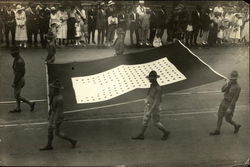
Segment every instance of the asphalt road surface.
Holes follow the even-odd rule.
[[[239,81],[242,91],[236,109],[234,119],[243,126],[237,135],[233,134],[233,128],[224,121],[221,136],[209,136],[208,133],[214,129],[216,125],[218,107],[223,95],[220,90],[225,81],[220,81],[186,90],[164,95],[162,116],[161,121],[171,133],[170,138],[166,141],[160,141],[161,133],[151,124],[146,133],[146,139],[142,141],[134,141],[129,139],[140,131],[142,119],[143,102],[139,100],[102,108],[94,108],[77,112],[66,112],[67,121],[63,124],[62,128],[65,133],[79,141],[76,148],[72,149],[68,143],[55,137],[54,144],[54,150],[40,153],[39,148],[44,146],[47,142],[47,113],[45,66],[44,61],[47,54],[46,50],[40,49],[32,49],[22,50],[21,54],[26,62],[26,85],[23,91],[24,96],[37,101],[36,112],[30,114],[28,106],[22,105],[23,112],[16,114],[11,114],[7,112],[15,107],[11,85],[13,77],[11,66],[13,60],[6,49],[0,49],[0,165],[12,165],[27,166],[31,165],[48,166],[82,166],[93,165],[112,166],[116,165],[137,166],[162,166],[180,167],[184,166],[191,167],[234,166],[238,164],[244,164],[249,159],[250,147],[249,106],[249,47],[240,46],[205,48],[191,48],[192,51],[221,74],[227,75],[233,70],[238,70],[240,75]],[[88,61],[113,56],[114,51],[110,49],[82,48],[62,48],[57,50],[56,63],[62,63],[76,61]],[[127,52],[141,51],[143,49],[128,49]]]

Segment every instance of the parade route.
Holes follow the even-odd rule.
[[[23,91],[23,95],[37,102],[35,112],[31,113],[27,105],[22,105],[22,113],[12,114],[7,112],[15,107],[11,84],[13,77],[11,69],[12,59],[7,49],[1,49],[0,58],[0,165],[13,166],[17,165],[24,166],[36,165],[43,166],[67,166],[102,165],[107,166],[111,165],[142,166],[152,166],[163,167],[168,166],[179,167],[183,166],[192,167],[235,166],[239,164],[243,164],[248,160],[250,147],[249,100],[249,48],[244,46],[222,47],[210,48],[191,48],[192,51],[221,74],[227,75],[233,70],[238,70],[240,75],[239,81],[242,91],[236,107],[234,119],[243,126],[238,134],[233,134],[233,127],[224,121],[220,136],[209,136],[208,133],[214,129],[217,121],[217,111],[224,94],[219,92],[224,82],[223,80],[182,91],[165,94],[163,100],[161,121],[171,133],[170,138],[166,141],[160,141],[161,134],[151,123],[146,133],[145,140],[141,141],[133,141],[130,137],[137,134],[141,127],[143,107],[143,98],[135,101],[127,101],[109,106],[66,111],[65,118],[66,120],[62,127],[63,132],[80,141],[75,149],[71,149],[68,143],[55,137],[54,144],[54,150],[40,153],[39,149],[47,143],[47,116],[48,118],[46,83],[44,60],[46,56],[46,51],[41,49],[34,49],[22,50],[21,54],[26,62],[26,79],[27,83]],[[66,49],[58,49],[56,63],[62,63],[76,61],[89,61],[112,56],[113,49]],[[134,52],[136,49],[129,49],[128,52]]]

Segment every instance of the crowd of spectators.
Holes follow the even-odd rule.
[[[97,2],[93,1],[93,4],[86,6],[78,4],[70,5],[64,3],[57,5],[50,6],[45,4],[12,4],[8,6],[0,6],[0,42],[6,44],[6,48],[10,46],[10,41],[9,37],[11,36],[11,44],[26,48],[27,47],[38,47],[40,42],[42,47],[46,47],[47,43],[46,35],[50,30],[55,36],[57,46],[65,45],[84,46],[90,44],[101,46],[113,46],[115,36],[117,28],[121,28],[124,31],[123,40],[129,32],[130,45],[143,46],[154,46],[154,42],[159,42],[163,44],[171,43],[177,39],[182,41],[188,45],[218,45],[226,43],[249,43],[249,10],[239,9],[235,6],[229,8],[225,8],[219,4],[214,7],[202,7],[197,5],[191,12],[183,3],[180,3],[168,11],[167,6],[146,6],[144,0],[132,5],[119,5],[112,1],[104,2]],[[167,38],[163,40],[164,34]],[[95,36],[97,33],[97,39]]]

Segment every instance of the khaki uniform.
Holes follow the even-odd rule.
[[[154,124],[156,124],[160,122],[160,107],[162,91],[161,87],[157,84],[151,84],[146,100],[146,104],[144,108],[143,125],[144,126],[148,126],[148,124],[152,116],[152,118],[154,122]]]
[[[220,131],[220,130],[222,123],[223,117],[225,117],[225,120],[229,123],[236,127],[239,126],[232,120],[235,109],[235,107],[237,100],[238,100],[241,89],[237,82],[232,84],[225,84],[222,88],[222,92],[224,92],[224,98],[221,103],[219,107],[218,114],[218,119],[216,131]]]

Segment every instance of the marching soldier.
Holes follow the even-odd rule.
[[[147,77],[151,83],[146,100],[145,99],[146,104],[144,109],[143,124],[142,130],[140,134],[136,137],[132,137],[132,139],[137,140],[144,140],[144,134],[148,126],[148,124],[152,116],[154,123],[154,124],[159,130],[163,132],[162,140],[167,140],[168,137],[170,133],[171,132],[167,131],[160,121],[160,107],[162,92],[162,90],[157,81],[157,78],[161,77],[157,75],[156,71],[151,71]]]
[[[36,102],[31,102],[25,98],[21,96],[21,91],[25,84],[25,78],[24,80],[25,70],[25,63],[22,57],[20,56],[19,49],[18,47],[13,47],[11,50],[11,54],[14,59],[13,66],[12,66],[14,74],[14,80],[12,86],[14,89],[14,95],[16,100],[17,106],[17,108],[15,109],[10,111],[10,113],[14,113],[21,112],[20,103],[22,101],[26,103],[30,106],[30,111],[32,112],[34,111],[35,103]]]
[[[49,114],[48,141],[47,145],[43,148],[40,149],[40,151],[52,150],[53,149],[52,145],[53,137],[54,136],[53,133],[59,137],[70,142],[72,146],[72,148],[75,148],[77,143],[77,141],[68,137],[63,133],[61,132],[60,127],[63,122],[64,117],[63,110],[63,106],[64,102],[63,97],[61,93],[61,89],[64,89],[62,85],[59,80],[57,80],[49,86],[52,88],[52,93],[50,99],[50,109]]]
[[[225,120],[229,123],[234,126],[234,133],[237,134],[241,126],[240,124],[237,124],[232,120],[235,108],[236,103],[240,94],[241,89],[237,82],[238,76],[239,76],[237,71],[232,71],[230,75],[230,79],[222,88],[222,92],[224,92],[224,98],[221,103],[219,107],[218,114],[217,128],[216,129],[214,132],[210,132],[209,135],[220,135],[220,130],[222,123],[223,118],[225,115]]]

